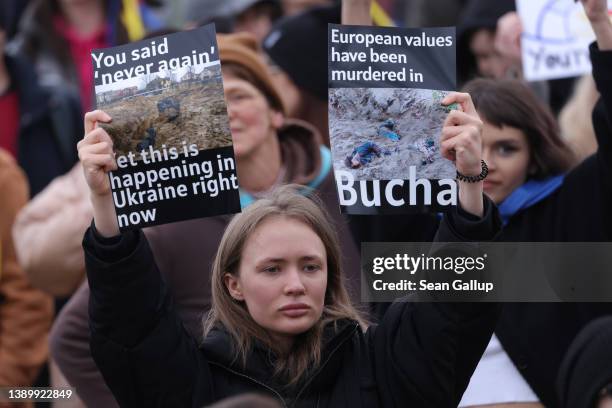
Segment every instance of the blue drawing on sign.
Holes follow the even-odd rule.
[[[525,38],[548,44],[568,44],[576,41],[576,36],[571,29],[572,14],[575,10],[576,4],[573,2],[569,2],[562,0],[548,0],[538,15],[535,28],[535,32],[531,33],[526,31],[523,35]],[[558,30],[559,25],[563,30]]]

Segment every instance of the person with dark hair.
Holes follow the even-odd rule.
[[[457,28],[458,79],[460,83],[464,83],[476,75],[491,78],[508,78],[512,69],[511,62],[504,58],[495,48],[494,43],[498,20],[506,13],[515,9],[514,0],[499,0],[495,1],[483,0],[469,0],[461,14],[460,21]]]
[[[609,73],[612,69],[612,24],[609,19],[606,0],[581,0],[598,39],[590,48],[594,79],[601,96],[593,113],[593,121],[599,146],[596,153],[578,164],[568,146],[564,144],[552,114],[527,87],[516,81],[474,80],[463,88],[472,95],[476,107],[484,123],[483,138],[483,156],[490,168],[483,190],[498,204],[505,226],[500,239],[511,242],[590,242],[609,241],[612,234],[612,222],[609,209],[612,204],[612,146],[610,138],[612,131],[612,87]],[[494,335],[470,383],[461,406],[522,402],[528,406],[559,406],[555,391],[555,377],[569,345],[583,326],[600,315],[612,313],[612,305],[589,303],[510,303],[505,305]]]
[[[36,74],[27,60],[22,56],[16,55],[8,50],[8,44],[11,39],[10,32],[10,3],[1,2],[0,7],[0,110],[2,117],[0,124],[0,146],[12,155],[27,175],[32,196],[37,194],[55,177],[68,171],[77,160],[75,145],[82,132],[82,125],[79,120],[80,110],[77,100],[59,90],[53,93],[39,86]]]
[[[147,7],[146,1],[134,7],[129,0],[31,0],[19,26],[19,33],[15,40],[15,52],[27,56],[36,69],[40,83],[44,87],[71,93],[80,100],[83,112],[91,110],[93,103],[93,72],[91,50],[122,44],[140,39],[145,35],[147,29],[157,30],[162,27]]]
[[[596,319],[582,329],[571,345],[562,363],[558,374],[557,387],[561,408],[612,408],[612,315]]]
[[[514,80],[477,79],[465,84],[464,91],[472,95],[478,110],[483,119],[485,127],[485,149],[490,156],[489,176],[485,184],[485,191],[495,202],[502,203],[512,193],[520,186],[527,190],[531,184],[524,185],[527,180],[533,184],[550,179],[558,181],[560,177],[576,164],[572,151],[561,138],[557,123],[551,112],[524,83]]]
[[[463,89],[472,95],[477,110],[483,122],[483,156],[490,170],[484,185],[485,192],[498,205],[505,226],[499,240],[510,242],[588,242],[609,241],[612,234],[612,221],[609,209],[612,205],[612,145],[610,139],[612,132],[612,86],[609,74],[612,70],[612,26],[608,18],[605,0],[584,0],[584,6],[597,35],[597,43],[590,47],[594,78],[601,96],[592,116],[599,146],[597,153],[578,164],[571,151],[563,142],[552,113],[525,85],[517,81],[474,80]],[[474,375],[461,403],[460,407],[502,407],[508,404],[518,407],[555,407],[559,405],[555,390],[555,377],[562,359],[572,341],[583,326],[600,315],[612,313],[611,304],[579,303],[507,303],[504,307],[493,337]],[[418,216],[402,221],[398,216],[386,216],[375,225],[351,225],[360,241],[408,241],[421,242],[429,240],[437,223],[433,216]],[[454,134],[452,128],[445,128],[442,137]],[[458,120],[462,112],[454,111],[449,116]],[[384,313],[384,306],[377,309],[381,317]],[[427,236],[418,231],[429,231]]]
[[[319,7],[311,9],[303,13],[281,19],[272,28],[270,32],[263,42],[263,48],[269,59],[275,83],[279,89],[283,89],[281,96],[287,108],[288,116],[303,120],[315,126],[324,138],[325,144],[329,147],[328,116],[327,51],[327,23],[340,23],[341,15],[341,5],[335,5],[328,7]]]

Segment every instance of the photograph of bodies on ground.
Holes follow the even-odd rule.
[[[389,180],[396,179],[407,180],[410,166],[415,166],[416,178],[437,179],[454,179],[456,170],[452,162],[442,157],[440,153],[439,141],[443,124],[448,113],[454,106],[445,107],[440,103],[449,91],[394,88],[329,88],[329,112],[330,136],[335,170],[341,169],[351,172],[356,180]]]
[[[181,153],[186,145],[197,144],[198,150],[230,146],[232,142],[224,96],[220,63],[216,61],[211,63],[184,67],[174,70],[154,73],[115,83],[96,87],[96,95],[97,107],[108,113],[112,118],[112,123],[102,124],[113,140],[116,155],[125,155],[131,151],[137,153],[151,148],[158,150],[174,147]],[[140,154],[136,154],[136,160],[141,160]]]

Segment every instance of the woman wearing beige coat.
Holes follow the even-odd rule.
[[[19,168],[11,156],[5,151],[0,149],[0,386],[30,386],[34,381],[42,364],[46,361],[48,353],[47,336],[50,328],[53,310],[51,297],[33,288],[17,262],[11,234],[11,229],[17,213],[28,201],[28,188],[24,173]],[[6,406],[0,401],[0,407]]]
[[[84,262],[81,244],[82,236],[92,218],[91,204],[88,199],[87,188],[80,165],[76,164],[70,172],[56,179],[31,201],[18,215],[13,231],[13,235],[18,258],[20,263],[30,278],[33,285],[56,297],[68,297],[77,289],[84,276]]]

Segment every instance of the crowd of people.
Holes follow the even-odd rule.
[[[1,0],[0,19],[0,387],[74,387],[75,397],[60,406],[380,407],[612,408],[612,303],[528,303],[360,302],[361,242],[608,242],[612,233],[612,99],[612,26],[606,0],[580,0],[597,40],[590,45],[592,76],[527,83],[522,74],[520,40],[522,25],[513,0],[376,1],[372,0]],[[216,24],[225,95],[240,188],[241,214],[203,218],[120,233],[107,174],[116,169],[111,138],[100,124],[113,120],[106,112],[94,109],[91,51],[210,23]],[[454,162],[458,173],[458,205],[444,214],[349,216],[340,213],[329,143],[327,77],[327,24],[380,25],[380,10],[386,8],[402,26],[456,25],[459,89],[440,101],[450,108],[438,140],[442,156]],[[391,153],[370,141],[355,147],[344,166],[356,169]],[[379,126],[386,138],[401,138],[390,121]]]

